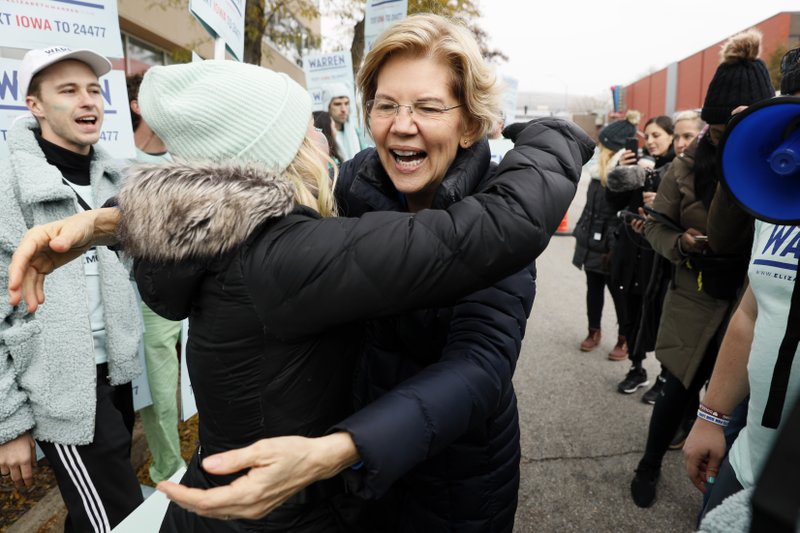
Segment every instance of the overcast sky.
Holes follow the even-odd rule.
[[[608,92],[610,85],[630,83],[652,71],[665,67],[754,24],[783,11],[800,11],[800,0],[749,0],[745,2],[722,0],[672,0],[663,2],[622,0],[585,1],[565,0],[534,1],[530,0],[480,0],[483,17],[481,23],[491,37],[491,44],[509,56],[509,61],[500,67],[503,72],[519,80],[519,91],[542,91],[591,95]]]

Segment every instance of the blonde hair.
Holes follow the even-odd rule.
[[[677,112],[673,120],[673,126],[681,121],[694,120],[698,131],[700,131],[705,125],[705,123],[698,112],[694,110],[686,110]]]
[[[601,183],[605,188],[606,184],[607,176],[610,170],[609,166],[610,160],[615,156],[616,152],[603,145],[602,143],[597,143],[600,150],[597,167],[598,174],[600,178]]]
[[[319,150],[314,142],[306,137],[303,141],[295,157],[283,173],[293,183],[295,191],[295,201],[299,204],[315,209],[323,216],[336,216],[336,206],[332,188],[338,174],[338,169],[330,157]],[[334,170],[334,176],[332,181],[329,174],[327,165],[331,165]]]
[[[450,90],[460,104],[464,105],[464,115],[467,121],[467,132],[472,136],[472,140],[485,136],[500,118],[502,86],[498,83],[492,68],[484,61],[477,43],[468,29],[461,24],[438,15],[430,14],[417,14],[406,18],[386,29],[375,42],[357,76],[357,83],[362,99],[362,107],[366,111],[366,102],[374,98],[377,90],[377,80],[381,69],[391,57],[408,56],[414,58],[431,58],[439,61],[451,71]],[[369,123],[365,114],[366,125],[369,130]]]

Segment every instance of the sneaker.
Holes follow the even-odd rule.
[[[659,375],[656,380],[654,384],[648,391],[643,394],[642,398],[642,402],[652,405],[654,405],[657,398],[660,394],[666,381],[666,379],[661,375]]]
[[[614,361],[622,361],[628,359],[628,348],[625,336],[619,335],[617,343],[612,350],[608,355],[608,359]]]
[[[631,367],[623,381],[619,383],[617,388],[619,393],[626,394],[631,394],[640,388],[649,385],[649,381],[647,377],[647,373],[645,369],[640,367]]]
[[[632,498],[634,502],[638,507],[645,508],[650,507],[654,502],[656,498],[656,489],[660,474],[660,468],[645,466],[640,464],[631,483],[630,489]]]
[[[586,352],[592,351],[600,344],[601,336],[601,332],[599,328],[590,328],[587,337],[581,342],[580,346],[580,350]]]

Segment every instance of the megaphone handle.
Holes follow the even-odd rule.
[[[768,159],[771,169],[777,174],[785,176],[791,175],[800,171],[800,128],[798,128],[787,137],[776,150],[774,150]]]
[[[780,422],[787,392],[790,374],[794,357],[800,343],[800,298],[800,283],[798,279],[800,275],[800,261],[798,261],[785,335],[781,343],[771,382],[769,394],[761,422],[764,427],[776,429]]]

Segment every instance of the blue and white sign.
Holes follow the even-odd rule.
[[[204,26],[213,37],[222,39],[232,56],[241,61],[244,54],[244,34],[245,0],[190,0],[189,7],[190,11]]]
[[[365,45],[364,54],[370,51],[376,39],[385,28],[402,19],[406,18],[408,9],[408,0],[368,0],[365,9]]]
[[[509,76],[501,76],[505,88],[502,99],[502,110],[504,114],[506,126],[515,122],[515,115],[517,107],[518,91],[518,80]]]
[[[334,83],[344,83],[350,91],[349,96],[352,104],[355,95],[351,53],[349,50],[330,53],[312,54],[305,57],[303,61],[307,89],[312,98],[312,111],[328,111],[324,108],[323,91],[326,85]]]
[[[88,48],[108,57],[115,58],[123,58],[123,52],[119,29],[117,0],[38,0],[34,1],[12,0],[0,0],[0,47],[8,47],[28,49],[43,48],[58,44],[73,48]]]
[[[141,374],[132,380],[131,385],[132,389],[134,410],[138,411],[143,408],[153,404],[149,383],[147,367],[144,346],[144,337],[139,342],[137,357],[143,370]],[[144,323],[141,313],[142,300],[136,283],[131,280],[131,284],[136,297],[137,305],[137,310],[139,317],[140,324]]]
[[[184,319],[181,323],[182,327],[181,332],[181,350],[180,373],[181,420],[186,421],[197,413],[196,403],[188,371],[187,360],[187,347],[189,332],[189,324],[188,319]]]
[[[135,149],[124,71],[113,70],[99,79],[105,111],[99,144],[114,158],[119,159],[135,158]],[[0,58],[0,159],[6,158],[8,154],[7,135],[12,123],[17,117],[29,113],[25,103],[25,95],[19,94],[18,74],[19,60],[5,59]]]

